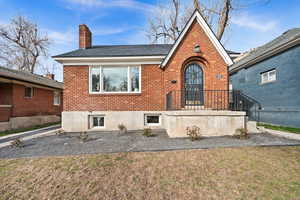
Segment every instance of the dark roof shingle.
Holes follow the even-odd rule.
[[[10,69],[3,67],[0,66],[0,77],[4,77],[6,78],[24,81],[37,84],[54,88],[63,89],[63,83],[41,76],[42,75],[33,74],[29,72],[11,69]]]
[[[146,56],[166,56],[172,48],[173,44],[147,44],[143,45],[106,45],[92,46],[91,48],[85,49],[79,49],[59,55],[53,56],[53,58],[64,57],[71,57],[69,58],[76,57],[113,57]],[[226,51],[230,54],[239,54],[236,52],[230,51]]]
[[[170,44],[153,44],[149,45],[113,45],[107,46],[109,45],[101,46],[94,46],[90,48],[86,49],[80,49],[66,53],[55,56],[53,57],[108,57],[112,57],[133,56],[163,56],[167,54],[171,48],[173,46]]]

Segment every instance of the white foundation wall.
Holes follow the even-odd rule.
[[[157,126],[151,126],[151,128],[158,129],[164,128],[163,124],[164,122],[163,116],[162,112],[156,111],[108,111],[80,112],[74,111],[76,112],[62,112],[62,126],[65,132],[71,132],[94,131],[109,131],[118,130],[118,124],[124,124],[128,130],[140,130],[145,128],[150,126],[144,126],[144,114],[161,114],[161,124]],[[95,128],[89,129],[89,115],[102,115],[105,117],[104,124],[104,128]]]
[[[62,127],[67,132],[97,131],[111,131],[118,130],[118,124],[124,124],[128,130],[140,130],[149,127],[153,129],[165,129],[170,137],[187,137],[186,132],[186,128],[194,125],[199,127],[203,136],[214,136],[231,135],[235,134],[236,129],[245,127],[246,118],[245,116],[245,112],[221,111],[216,111],[203,110],[199,111],[102,111],[93,111],[95,112],[82,111],[62,112]],[[104,124],[103,128],[97,128],[89,129],[89,115],[100,115],[105,116]],[[146,126],[144,120],[146,114],[161,114],[161,124],[153,126]]]

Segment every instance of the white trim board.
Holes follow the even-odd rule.
[[[53,59],[60,63],[66,65],[97,65],[107,63],[107,64],[116,63],[136,64],[160,64],[161,62],[165,57],[166,56],[133,56],[129,57],[77,57],[71,58],[57,57]]]
[[[219,53],[224,60],[225,62],[228,66],[233,64],[233,62],[232,60],[222,45],[208,25],[197,9],[194,13],[186,25],[184,29],[181,33],[179,37],[176,41],[172,48],[164,60],[161,65],[162,69],[167,64],[171,57],[174,53],[178,46],[179,45],[194,21],[196,18],[197,20],[197,21],[202,28],[213,44],[216,48]]]

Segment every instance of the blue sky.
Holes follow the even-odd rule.
[[[147,26],[147,20],[152,13],[150,12],[157,4],[164,0],[41,0],[0,0],[0,24],[4,24],[8,23],[10,18],[19,15],[23,15],[39,25],[42,30],[47,33],[53,42],[50,48],[50,54],[54,55],[78,48],[78,25],[84,23],[88,25],[93,33],[93,44],[134,44],[149,43],[145,34],[145,30]],[[224,46],[228,49],[235,51],[245,51],[263,44],[274,38],[290,28],[300,27],[299,21],[300,17],[300,5],[299,0],[291,0],[287,1],[279,0],[271,0],[270,4],[264,5],[258,4],[237,11],[233,13],[232,22],[224,38]],[[54,71],[58,80],[62,80],[62,71],[60,67]],[[46,61],[44,61],[45,65],[52,65],[53,60],[51,58]],[[192,0],[181,0],[186,4]]]

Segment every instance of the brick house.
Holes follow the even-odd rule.
[[[26,127],[53,122],[59,122],[62,109],[62,98],[63,84],[54,80],[54,75],[50,74],[46,77],[45,77],[27,72],[0,67],[0,131],[1,131]]]
[[[100,46],[92,45],[92,34],[86,25],[79,25],[79,49],[74,51],[52,57],[64,65],[64,81],[65,87],[63,96],[64,102],[62,117],[62,125],[64,130],[68,132],[103,130],[117,130],[119,124],[124,124],[128,130],[142,129],[146,127],[166,129],[170,137],[186,137],[185,130],[187,126],[197,125],[208,135],[233,134],[235,129],[244,127],[245,117],[245,112],[232,111],[229,99],[228,66],[232,64],[231,56],[235,57],[237,53],[226,51],[207,24],[200,13],[196,10],[186,25],[179,37],[174,44],[126,45]]]

